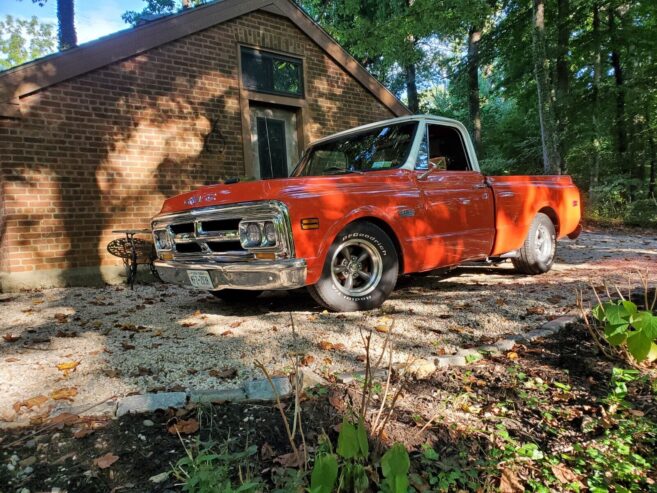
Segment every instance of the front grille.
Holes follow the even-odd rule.
[[[164,231],[174,245],[171,251],[174,257],[224,256],[228,258],[248,260],[254,258],[254,251],[242,248],[239,239],[239,224],[242,219],[273,221],[283,235],[276,246],[269,249],[262,248],[258,249],[273,252],[280,258],[291,258],[294,254],[294,247],[291,236],[291,231],[287,209],[284,204],[274,201],[237,204],[226,206],[211,207],[175,214],[159,216],[154,219],[152,225],[153,231]]]

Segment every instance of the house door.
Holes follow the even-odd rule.
[[[256,177],[263,179],[287,177],[297,163],[298,157],[298,146],[296,112],[277,108],[251,107],[251,125],[252,147],[254,158]]]

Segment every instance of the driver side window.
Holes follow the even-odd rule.
[[[428,163],[431,162],[436,165],[437,170],[456,171],[466,171],[470,169],[469,163],[461,134],[457,129],[446,125],[428,124],[426,135],[422,142],[418,155],[418,161],[416,169],[423,170],[428,169]]]

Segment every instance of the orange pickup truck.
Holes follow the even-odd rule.
[[[207,290],[227,301],[257,296],[264,290],[287,290],[306,286],[318,303],[334,311],[368,310],[380,306],[393,290],[399,275],[433,270],[475,260],[501,261],[509,258],[519,272],[530,275],[548,272],[554,260],[557,239],[567,236],[574,238],[580,233],[580,193],[569,176],[483,176],[465,126],[456,121],[432,116],[410,116],[369,124],[315,142],[306,150],[289,178],[212,185],[168,199],[151,223],[158,258],[154,264],[162,280],[191,288]]]

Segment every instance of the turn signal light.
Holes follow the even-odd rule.
[[[254,254],[256,259],[267,260],[273,260],[277,259],[275,253],[271,252],[259,252]]]
[[[317,218],[306,218],[301,220],[301,229],[304,230],[308,230],[319,229],[319,219]]]

